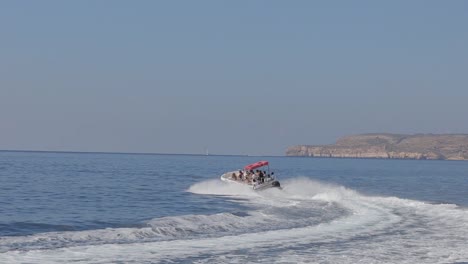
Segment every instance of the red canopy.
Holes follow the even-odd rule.
[[[267,161],[258,161],[260,162],[255,162],[257,163],[250,164],[244,167],[244,170],[251,170],[264,166],[268,165],[270,163]]]

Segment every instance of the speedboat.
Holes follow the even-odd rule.
[[[221,176],[221,180],[226,182],[246,185],[250,187],[255,190],[262,190],[270,188],[281,188],[280,182],[276,178],[273,171],[270,173],[269,165],[269,161],[259,161],[252,164],[246,165],[243,169],[236,171],[226,172]]]

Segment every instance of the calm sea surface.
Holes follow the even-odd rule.
[[[468,161],[436,161],[270,157],[110,154],[25,152],[0,152],[0,263],[248,263],[415,263],[468,263]],[[245,187],[220,182],[219,177],[223,172],[235,170],[258,160],[269,160],[271,168],[278,176],[283,188],[258,192]]]

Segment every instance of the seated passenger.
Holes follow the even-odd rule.
[[[252,178],[252,180],[254,183],[259,181],[259,176],[255,174],[254,174]]]
[[[247,184],[251,184],[252,179],[252,175],[248,175],[245,179],[245,181]]]

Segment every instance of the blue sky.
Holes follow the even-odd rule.
[[[468,133],[468,1],[315,1],[1,1],[0,9],[0,149],[188,153],[203,153],[207,147],[212,154],[283,155],[287,146],[298,144],[330,144],[343,135],[374,132],[409,133]]]

